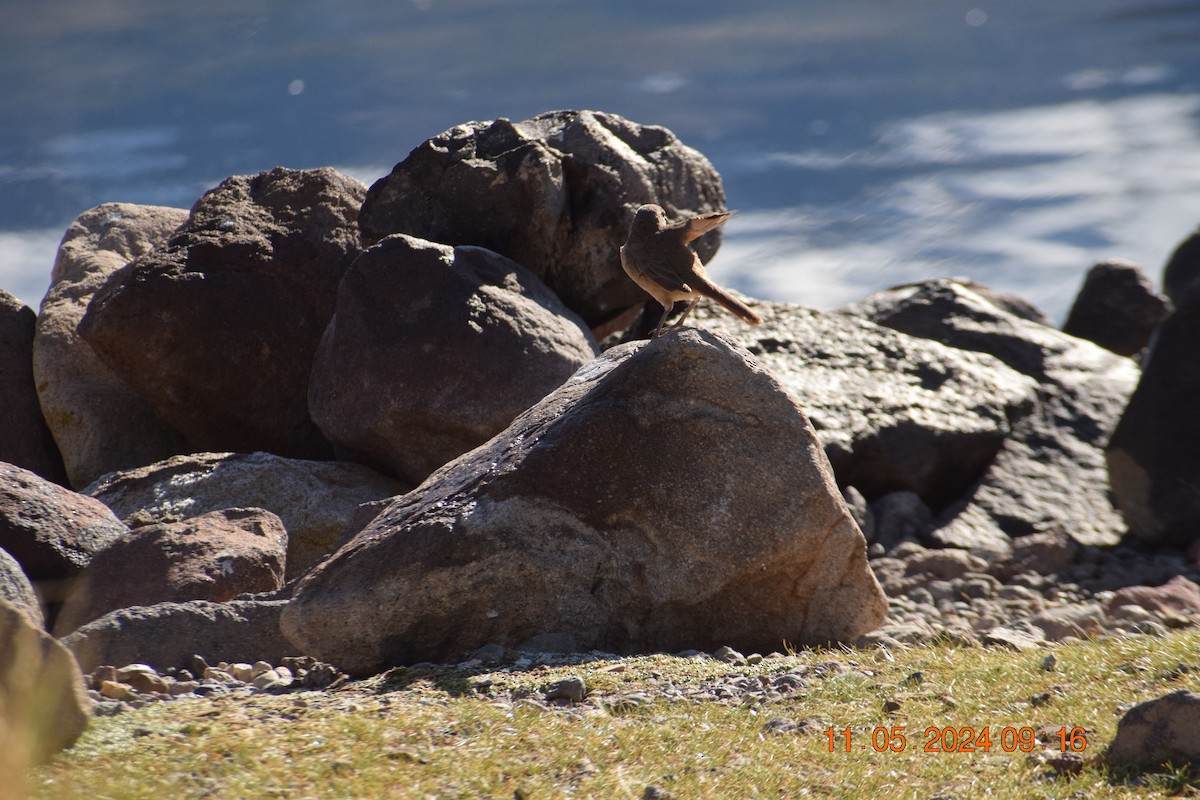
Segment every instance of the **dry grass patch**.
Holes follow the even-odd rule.
[[[1030,653],[934,646],[901,651],[811,650],[741,666],[665,656],[591,660],[580,664],[397,670],[332,691],[160,703],[118,717],[97,719],[79,744],[30,776],[32,798],[300,798],[549,797],[643,798],[651,786],[676,798],[703,797],[1076,798],[1159,797],[1165,794],[1200,795],[1187,770],[1164,770],[1154,776],[1112,776],[1098,760],[1126,705],[1182,688],[1200,689],[1200,672],[1178,666],[1200,667],[1200,629],[1158,638],[1139,637],[1073,643]],[[590,693],[582,704],[556,706],[542,701],[545,688],[568,675],[585,678]],[[785,672],[799,677],[796,689],[775,698],[736,687],[771,686]],[[1074,733],[1081,766],[1061,757],[1060,728]],[[1017,732],[1027,728],[1051,742],[1024,753]],[[952,744],[942,730],[954,730],[953,752],[926,752],[926,743]],[[976,731],[975,752],[960,752],[963,728]],[[986,726],[992,746],[984,753],[976,735]],[[1011,749],[1001,738],[1004,728],[1014,729]]]

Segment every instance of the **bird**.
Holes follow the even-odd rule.
[[[674,222],[668,220],[662,207],[656,204],[643,204],[636,210],[627,241],[620,249],[622,267],[632,280],[655,299],[665,310],[651,337],[655,338],[667,331],[679,328],[702,297],[709,297],[751,325],[761,324],[762,318],[742,302],[711,281],[699,257],[689,244],[704,234],[719,227],[733,215],[732,211],[712,212]],[[663,328],[675,302],[688,299],[690,303],[679,320],[669,328]]]

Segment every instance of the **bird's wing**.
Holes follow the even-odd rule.
[[[671,226],[680,228],[682,243],[687,244],[721,225],[736,212],[730,211],[723,212],[713,212],[686,219]]]

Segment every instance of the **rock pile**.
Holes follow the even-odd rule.
[[[893,288],[833,312],[750,300],[765,324],[751,329],[701,306],[688,328],[649,342],[614,342],[646,300],[620,269],[618,251],[636,207],[654,201],[676,217],[724,208],[722,181],[705,158],[665,130],[597,112],[566,112],[458,126],[425,142],[370,189],[328,168],[229,177],[187,211],[109,203],[84,213],[66,232],[39,317],[0,296],[1,409],[7,416],[0,464],[0,597],[26,625],[57,631],[88,673],[106,665],[147,665],[91,681],[104,698],[156,671],[169,695],[196,653],[234,665],[316,656],[357,675],[416,660],[455,660],[487,647],[630,652],[728,645],[749,651],[833,641],[890,646],[938,637],[1018,649],[1072,636],[1149,634],[1196,623],[1200,508],[1194,344],[1199,299],[1192,239],[1177,249],[1167,273],[1169,305],[1134,266],[1107,262],[1090,272],[1064,333],[1022,301],[946,278]]]

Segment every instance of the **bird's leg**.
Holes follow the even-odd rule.
[[[663,333],[663,328],[670,313],[673,307],[673,304],[664,304],[664,310],[659,322],[651,334],[651,338],[656,338]]]
[[[669,328],[667,330],[672,331],[681,327],[688,316],[698,303],[699,301],[699,297],[695,297],[689,304],[678,320]]]

